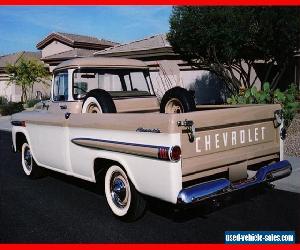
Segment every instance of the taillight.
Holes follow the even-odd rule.
[[[178,146],[173,146],[169,151],[169,158],[171,161],[176,162],[180,160],[181,156],[181,148]]]
[[[168,160],[169,161],[176,162],[180,160],[181,156],[181,148],[178,146],[174,146],[170,148],[168,147],[160,147],[158,150],[158,159]]]
[[[11,123],[13,126],[17,126],[26,127],[25,121],[11,121]]]
[[[158,159],[170,160],[169,159],[169,148],[167,147],[160,147],[158,150]]]

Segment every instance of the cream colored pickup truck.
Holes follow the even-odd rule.
[[[135,220],[141,216],[146,207],[145,194],[174,204],[183,205],[192,204],[227,193],[288,176],[292,170],[290,163],[282,159],[282,138],[285,131],[281,128],[282,120],[280,105],[225,106],[196,106],[191,93],[184,89],[176,87],[167,91],[159,103],[154,93],[148,69],[144,63],[136,60],[98,57],[76,59],[64,62],[55,68],[53,80],[51,100],[38,105],[34,111],[16,114],[12,118],[12,134],[14,150],[22,153],[22,166],[25,174],[32,178],[39,177],[43,168],[59,172],[103,185],[108,205],[116,216],[125,220]]]

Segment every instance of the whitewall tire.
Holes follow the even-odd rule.
[[[121,219],[125,221],[133,221],[137,219],[142,216],[144,212],[146,207],[146,203],[142,196],[138,193],[134,186],[129,179],[125,171],[121,167],[117,165],[112,165],[107,171],[105,177],[105,195],[109,206],[114,215]]]
[[[24,172],[28,177],[33,178],[38,178],[42,176],[42,170],[36,163],[33,158],[29,144],[26,142],[24,142],[22,146],[21,155],[22,153],[22,167]]]
[[[116,108],[113,100],[111,95],[106,91],[102,89],[94,89],[90,91],[89,91],[86,96],[83,103],[82,109],[82,113],[116,113]]]
[[[96,98],[92,97],[88,97],[85,101],[82,107],[82,113],[102,113],[102,111],[101,107]]]

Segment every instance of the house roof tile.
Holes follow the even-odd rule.
[[[138,40],[125,44],[116,45],[112,47],[96,52],[95,55],[101,55],[119,53],[133,51],[138,51],[154,49],[161,48],[171,48],[171,46],[167,40],[166,35],[167,34],[160,34],[158,35],[157,35]]]
[[[53,32],[45,37],[45,38],[36,45],[37,48],[40,49],[44,48],[48,44],[54,40],[57,40],[62,42],[73,47],[89,47],[93,46],[98,49],[99,48],[108,47],[113,46],[119,44],[105,39],[99,39],[95,37],[83,35],[74,34],[61,32]]]
[[[92,50],[77,48],[75,48],[75,49],[59,53],[48,56],[43,58],[43,61],[58,60],[69,59],[73,58],[88,57],[93,56],[93,54],[98,50]]]

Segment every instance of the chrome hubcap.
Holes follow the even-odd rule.
[[[119,173],[115,173],[113,176],[110,187],[112,199],[115,205],[120,208],[124,208],[127,204],[128,200],[128,192],[127,185],[128,187],[127,180]]]
[[[28,148],[27,146],[24,151],[24,160],[25,166],[28,171],[31,171],[32,169],[32,156],[30,150],[29,146]]]

